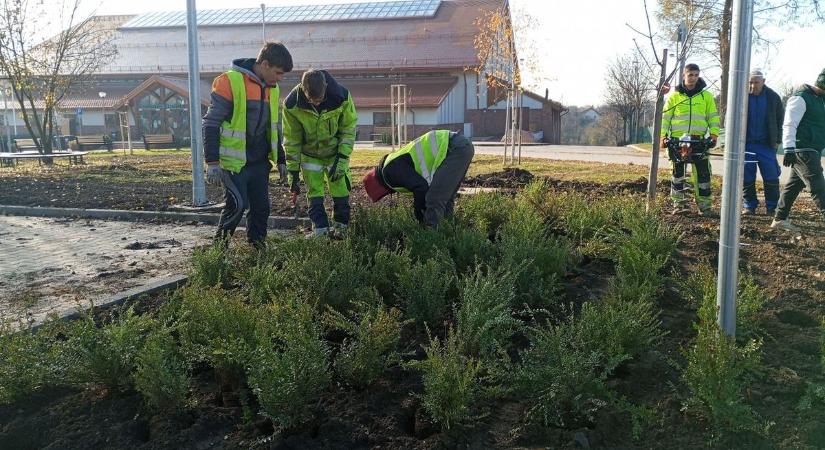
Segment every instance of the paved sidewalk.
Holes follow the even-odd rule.
[[[208,243],[214,232],[213,225],[189,225],[162,223],[139,223],[98,220],[0,216],[0,321],[25,316],[39,323],[50,313],[61,313],[126,290],[144,284],[156,278],[186,273],[192,249],[197,245]]]

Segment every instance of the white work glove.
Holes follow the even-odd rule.
[[[207,183],[212,184],[221,184],[222,182],[221,173],[221,169],[218,163],[213,164],[208,164],[206,172],[206,179]]]
[[[284,185],[288,185],[288,173],[287,168],[285,164],[277,164],[277,169],[279,176],[279,182]]]

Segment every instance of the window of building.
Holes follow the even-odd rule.
[[[373,126],[391,126],[391,112],[373,112]]]

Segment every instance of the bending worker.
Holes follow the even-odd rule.
[[[413,198],[415,217],[427,227],[436,228],[443,216],[452,214],[456,195],[461,183],[464,179],[474,154],[474,148],[471,142],[465,137],[449,130],[433,130],[384,157],[376,168],[367,173],[363,180],[364,187],[372,202],[376,202],[388,194],[394,192],[411,194]]]
[[[313,225],[315,235],[326,235],[333,230],[343,231],[347,228],[350,218],[350,207],[349,198],[351,186],[349,160],[355,143],[357,116],[350,92],[342,86],[326,71],[311,69],[303,74],[301,82],[286,97],[284,105],[284,145],[292,192],[295,197],[299,192],[299,169],[307,186],[308,213]],[[324,188],[327,184],[333,203],[333,226],[331,226],[324,204]]]

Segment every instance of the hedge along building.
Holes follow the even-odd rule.
[[[391,84],[404,84],[408,91],[406,124],[409,138],[435,128],[449,128],[475,137],[503,135],[505,126],[505,93],[489,84],[485,76],[472,69],[480,65],[473,40],[480,31],[476,20],[499,7],[509,14],[504,0],[406,0],[387,2],[213,10],[198,11],[199,58],[202,81],[202,105],[208,105],[211,79],[228,68],[233,59],[256,56],[264,38],[284,42],[292,54],[296,69],[283,80],[281,94],[285,96],[307,68],[327,69],[352,93],[358,112],[358,140],[368,140],[390,129]],[[119,133],[117,112],[128,112],[134,140],[144,134],[173,134],[185,140],[189,137],[188,109],[186,12],[155,12],[132,16],[98,16],[90,19],[111,24],[118,55],[87,83],[63,100],[60,106],[61,131],[65,134]],[[523,94],[523,128],[542,133],[544,142],[559,143],[561,104],[527,91]]]

